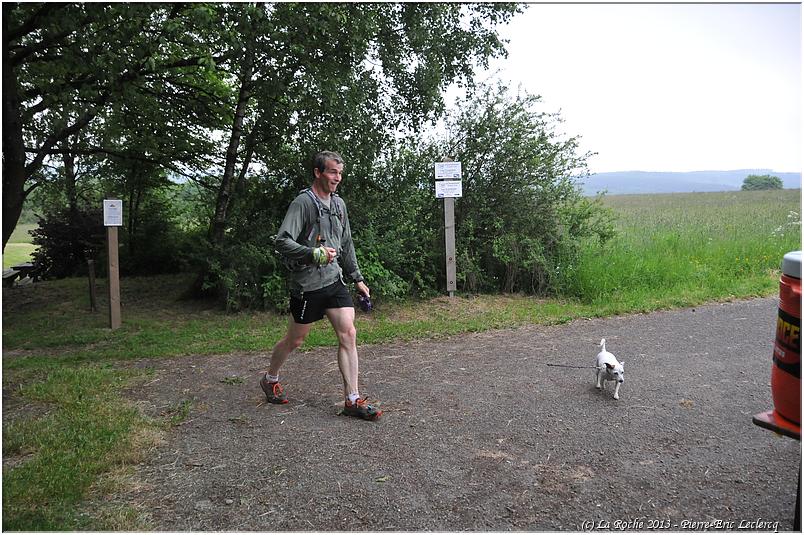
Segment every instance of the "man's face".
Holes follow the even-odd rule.
[[[318,169],[314,169],[315,179],[320,188],[325,192],[331,194],[335,192],[342,179],[343,165],[342,163],[338,163],[334,160],[327,160],[323,172]]]

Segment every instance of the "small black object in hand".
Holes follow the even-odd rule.
[[[370,298],[362,294],[358,294],[357,300],[360,307],[364,312],[370,312],[373,308]]]

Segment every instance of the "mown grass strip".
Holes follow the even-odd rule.
[[[3,459],[17,458],[17,466],[3,472],[3,529],[11,531],[33,531],[80,530],[92,527],[87,517],[76,514],[76,506],[84,499],[87,490],[100,475],[108,471],[118,462],[120,450],[137,429],[148,425],[134,409],[125,405],[115,393],[129,380],[120,371],[101,366],[65,367],[49,371],[41,380],[23,383],[16,391],[20,402],[43,407],[42,415],[3,424]]]
[[[147,313],[132,311],[124,315],[123,327],[111,332],[98,314],[84,313],[86,320],[82,323],[72,318],[61,324],[52,318],[48,321],[49,331],[39,335],[37,320],[32,320],[3,339],[7,350],[26,350],[26,355],[7,359],[3,365],[8,369],[32,368],[37,369],[76,363],[193,355],[224,354],[234,352],[268,352],[283,334],[288,320],[286,316],[266,313],[228,315],[221,313],[205,314],[202,318],[179,309],[171,322],[147,317]],[[371,344],[446,336],[533,324],[557,324],[579,318],[594,317],[696,305],[713,300],[772,295],[777,289],[777,277],[769,273],[735,281],[727,281],[718,286],[702,286],[675,283],[663,287],[628,289],[612,288],[606,296],[590,303],[568,300],[547,300],[524,296],[497,296],[457,297],[448,302],[443,298],[425,302],[400,304],[380,309],[371,315],[358,314],[356,322],[360,344]],[[337,339],[326,321],[314,326],[302,349],[336,345]]]
[[[32,243],[32,237],[29,232],[39,226],[35,224],[18,224],[12,233],[2,253],[3,269],[22,263],[30,262],[32,259],[32,254],[36,248]]]

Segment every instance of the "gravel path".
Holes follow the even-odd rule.
[[[129,395],[147,414],[162,414],[191,399],[188,416],[136,473],[137,486],[115,499],[139,506],[157,531],[434,531],[583,530],[591,526],[646,531],[653,527],[677,530],[725,527],[736,531],[743,522],[770,522],[747,527],[791,530],[801,453],[800,443],[752,425],[752,415],[772,407],[769,381],[777,299],[768,298],[648,314],[578,321],[554,327],[533,326],[427,341],[360,347],[362,391],[381,400],[385,413],[380,423],[362,422],[339,415],[341,382],[332,348],[293,355],[282,372],[291,403],[284,406],[265,405],[257,381],[267,365],[267,353],[137,362],[136,367],[153,367],[155,375]],[[625,381],[618,401],[594,388],[593,370],[547,367],[548,363],[592,366],[600,337],[607,338],[607,348],[625,362]]]

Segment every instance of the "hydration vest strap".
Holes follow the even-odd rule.
[[[323,215],[324,207],[322,202],[312,190],[311,188],[307,188],[302,191],[308,194],[312,199],[316,206],[318,213],[319,223]],[[331,198],[330,211],[333,212],[333,205],[335,214],[340,220],[343,225],[343,213],[339,202],[337,199],[339,195],[332,193]]]

